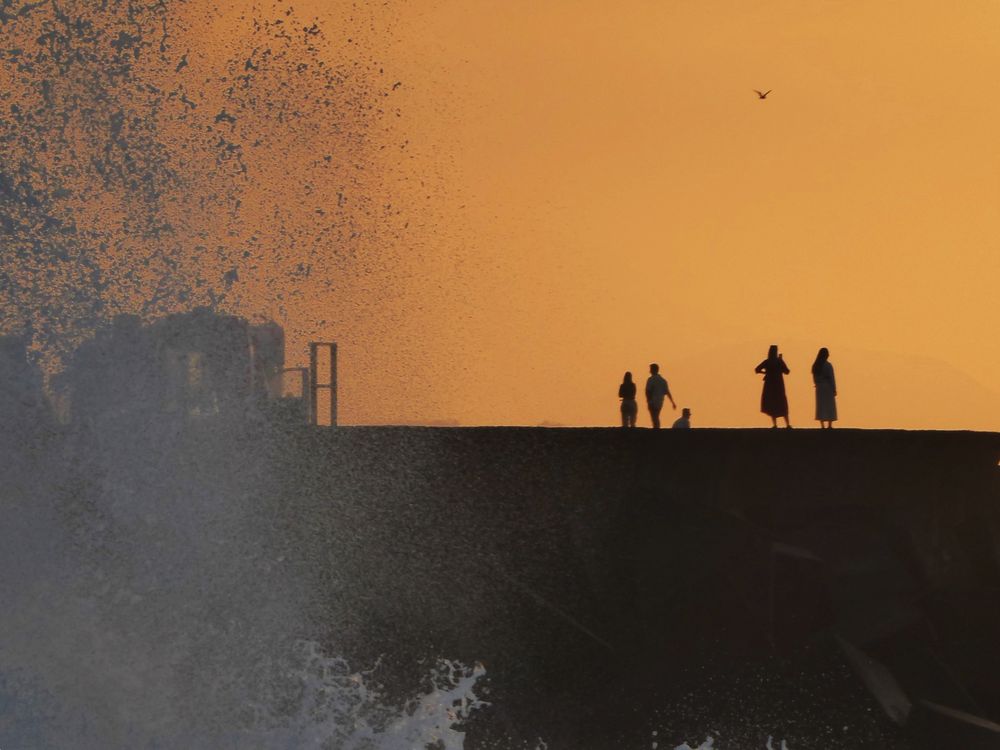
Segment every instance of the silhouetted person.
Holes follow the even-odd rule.
[[[690,419],[691,415],[691,410],[686,407],[682,409],[682,415],[672,424],[672,429],[690,429],[691,427]]]
[[[833,422],[837,420],[837,412],[836,399],[837,391],[833,367],[829,360],[829,350],[824,346],[819,351],[812,367],[812,374],[815,387],[816,409],[816,418],[820,423],[821,428],[832,428]]]
[[[636,424],[637,413],[636,390],[636,386],[633,380],[631,372],[625,372],[622,383],[619,385],[618,395],[621,400],[620,410],[622,427],[634,428]]]
[[[791,428],[788,416],[789,410],[783,377],[790,372],[782,357],[778,352],[778,345],[770,345],[768,357],[755,368],[755,373],[764,373],[764,381],[761,399],[761,411],[772,418],[772,427],[777,427],[777,418],[781,417],[786,421],[786,427]]]
[[[667,381],[659,373],[659,365],[655,363],[649,365],[650,376],[647,380],[645,388],[645,394],[654,430],[660,428],[660,415],[665,397],[669,399],[674,409],[676,409],[676,405],[671,395]]]

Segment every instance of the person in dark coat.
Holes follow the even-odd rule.
[[[619,387],[618,395],[621,400],[620,410],[622,427],[634,428],[636,424],[637,413],[636,390],[636,386],[633,380],[631,372],[625,372],[623,380]]]
[[[791,373],[778,350],[777,345],[770,345],[768,357],[755,368],[755,373],[764,373],[764,380],[761,401],[761,412],[771,417],[772,421],[772,427],[777,428],[777,418],[784,418],[787,428],[791,428],[788,415],[789,411],[783,376]]]

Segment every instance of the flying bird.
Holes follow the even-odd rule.
[[[757,94],[759,99],[766,99],[766,98],[771,91],[771,90],[764,92],[754,89],[755,93]]]

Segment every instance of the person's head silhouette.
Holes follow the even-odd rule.
[[[768,359],[776,359],[778,356],[778,345],[770,345],[768,353]]]
[[[825,346],[819,350],[812,366],[812,372],[815,376],[820,374],[824,365],[829,359],[829,351]]]
[[[626,371],[624,375],[623,382],[624,383],[631,383],[632,381],[632,374],[630,371]]]
[[[649,369],[650,373],[656,375],[659,371],[659,365],[655,363],[653,363],[649,365]]]
[[[685,418],[690,418],[691,414],[691,409],[686,407],[682,409],[682,417]]]

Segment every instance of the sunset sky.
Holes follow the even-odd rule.
[[[814,423],[809,365],[819,346],[828,346],[839,377],[841,426],[1000,429],[1000,311],[996,291],[1000,277],[1000,98],[994,95],[1000,72],[1000,4],[976,1],[953,6],[931,2],[593,2],[585,0],[415,2],[393,9],[393,39],[384,50],[385,65],[402,83],[398,95],[415,170],[440,182],[411,241],[431,250],[410,270],[400,295],[413,314],[389,337],[400,357],[381,366],[413,373],[400,393],[381,392],[379,373],[352,369],[352,341],[343,348],[342,405],[346,420],[457,420],[464,424],[607,424],[616,420],[616,387],[625,368],[644,378],[648,362],[660,362],[680,404],[692,407],[697,425],[740,426],[767,423],[757,411],[760,383],[752,371],[770,343],[779,343],[792,370],[789,387],[793,424]],[[296,6],[323,16],[323,3]],[[752,89],[774,89],[765,102]]]
[[[277,246],[296,219],[356,210],[350,229],[310,236],[336,284],[322,288],[312,274],[281,296],[243,271],[256,312],[277,317],[289,330],[289,364],[302,364],[308,339],[336,340],[340,346],[340,410],[343,423],[411,423],[607,425],[617,423],[617,386],[627,369],[642,383],[649,362],[660,363],[679,405],[692,408],[695,426],[763,426],[755,367],[773,342],[785,353],[793,425],[815,425],[809,366],[819,346],[828,346],[838,377],[841,426],[1000,430],[1000,147],[1000,43],[1000,4],[927,2],[591,0],[414,0],[377,5],[301,0],[293,4],[299,18],[316,19],[328,42],[321,51],[336,68],[365,70],[379,114],[356,139],[338,122],[296,124],[295,142],[281,143],[282,128],[261,123],[263,146],[247,177],[259,193],[244,200],[244,229]],[[233,2],[227,11],[170,44],[190,57],[179,81],[210,80],[231,50],[250,44],[249,17],[280,16],[290,3]],[[320,184],[313,166],[328,145],[334,157],[329,184]],[[268,201],[283,204],[282,226],[269,226]],[[203,93],[199,113],[215,113],[214,94]],[[368,114],[365,96],[343,95]],[[308,202],[297,193],[309,168]],[[302,246],[288,241],[281,263]],[[752,89],[774,90],[763,102]]]

